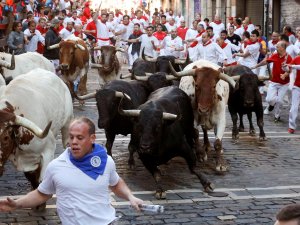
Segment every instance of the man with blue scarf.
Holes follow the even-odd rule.
[[[129,200],[132,207],[138,210],[143,201],[135,197],[122,179],[116,171],[115,164],[112,158],[106,154],[106,150],[100,145],[94,143],[96,139],[95,130],[95,126],[91,120],[85,117],[75,119],[70,125],[69,130],[69,147],[57,158],[52,161],[48,166],[42,182],[37,189],[16,200],[9,198],[5,200],[0,200],[0,211],[4,211],[8,212],[21,208],[30,208],[42,204],[52,197],[55,193],[57,197],[57,210],[60,218],[63,225],[105,225],[110,224],[116,219],[115,214],[115,209],[111,206],[109,188],[119,197]]]

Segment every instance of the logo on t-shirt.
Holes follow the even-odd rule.
[[[94,167],[99,167],[101,163],[101,160],[99,156],[93,156],[90,161],[91,165]]]

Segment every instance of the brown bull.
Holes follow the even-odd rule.
[[[100,77],[103,79],[104,83],[106,83],[117,78],[118,75],[120,70],[120,64],[116,55],[117,51],[123,51],[123,49],[114,47],[115,46],[100,46],[102,47],[97,47],[93,49],[96,50],[100,50],[101,52],[101,57],[98,64],[92,64],[92,67],[98,68],[98,72]]]
[[[48,47],[49,49],[58,48],[60,49],[59,54],[59,61],[60,65],[59,65],[61,72],[63,76],[62,78],[67,84],[69,88],[71,93],[73,93],[74,86],[73,82],[80,76],[80,80],[78,89],[79,95],[87,94],[87,90],[86,86],[87,80],[87,76],[89,65],[89,53],[86,45],[83,40],[79,39],[77,40],[69,40],[61,42],[52,46]]]

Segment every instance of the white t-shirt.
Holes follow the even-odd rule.
[[[115,32],[121,32],[119,31],[125,32],[121,34],[120,37],[120,38],[124,40],[128,40],[129,36],[133,33],[134,26],[133,23],[130,22],[128,25],[120,24],[116,27]]]
[[[214,35],[215,34],[219,36],[220,36],[221,31],[225,30],[225,25],[223,23],[217,24],[215,22],[211,22],[210,24],[211,28],[212,26],[213,28]]]
[[[183,48],[183,43],[181,38],[177,36],[176,38],[172,39],[171,36],[167,36],[163,39],[162,44],[162,48],[160,52],[161,57],[162,56],[166,56],[171,55],[177,58],[181,57],[180,56],[180,51],[175,51],[175,49]]]
[[[300,48],[299,48],[292,44],[291,43],[288,47],[287,45],[286,52],[293,58],[295,58],[300,52]]]
[[[153,36],[153,35],[149,37],[147,34],[143,34],[137,39],[139,39],[141,43],[140,54],[141,56],[143,48],[145,48],[145,52],[144,50],[145,55],[153,57],[156,57],[156,53],[151,42],[152,41],[154,41],[154,45],[157,46],[159,45],[159,42],[157,38]]]
[[[299,48],[300,50],[300,42],[298,38],[296,42],[295,41],[295,46]]]
[[[63,28],[59,33],[59,34],[63,40],[65,40],[71,35],[76,31],[73,29],[71,30],[73,31],[70,31],[65,28]]]
[[[102,174],[95,180],[88,176],[79,169],[73,165],[69,158],[69,150],[67,149],[57,158],[52,161],[48,166],[45,173],[44,178],[38,189],[41,193],[48,195],[56,194],[57,198],[57,211],[63,225],[91,225],[108,224],[115,219],[115,210],[110,203],[110,197],[109,186],[114,186],[118,183],[120,178],[116,171],[115,164],[111,157],[109,155],[103,176]]]
[[[199,44],[195,47],[197,51],[194,59],[191,60],[195,61],[201,59],[203,59],[211,62],[215,64],[218,64],[218,61],[223,63],[224,60],[228,58],[227,57],[225,53],[221,47],[217,44],[212,42],[210,43],[205,45],[201,44]]]
[[[45,40],[43,36],[41,34],[39,30],[35,30],[35,34],[31,39],[28,44],[25,45],[25,48],[27,52],[35,52],[37,49],[38,42],[41,42],[44,46],[45,44]],[[24,32],[24,36],[28,37],[31,36],[30,30],[28,29],[27,28]]]
[[[166,23],[165,26],[167,29],[168,33],[172,31],[170,30],[177,30],[177,25],[176,24],[172,25],[171,25],[168,23]]]
[[[260,45],[257,41],[257,43],[249,45],[246,46],[244,53],[249,52],[250,54],[249,56],[245,57],[241,57],[239,61],[240,64],[246,66],[250,68],[255,66],[257,63],[259,55],[260,51],[259,53],[260,47]]]

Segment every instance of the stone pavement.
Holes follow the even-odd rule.
[[[271,115],[265,117],[265,130],[268,140],[264,142],[259,142],[257,137],[250,137],[246,132],[240,134],[240,139],[238,143],[233,143],[231,139],[231,118],[227,112],[227,126],[223,141],[224,157],[229,167],[228,171],[221,174],[215,172],[213,162],[198,166],[215,185],[218,192],[226,192],[228,197],[212,197],[202,192],[202,187],[197,178],[189,173],[186,163],[180,158],[175,158],[162,168],[164,172],[163,181],[164,187],[167,191],[167,200],[157,201],[152,194],[155,189],[153,178],[145,169],[135,154],[136,166],[135,170],[129,170],[127,165],[128,153],[127,147],[130,137],[118,136],[114,142],[113,155],[119,173],[124,179],[135,194],[151,204],[159,204],[165,206],[165,212],[161,214],[145,213],[136,213],[127,203],[112,194],[112,204],[116,207],[117,213],[121,218],[118,224],[197,224],[201,225],[212,224],[249,224],[253,225],[266,224],[273,225],[276,212],[284,205],[292,203],[300,202],[300,178],[299,174],[300,166],[300,131],[293,135],[287,134],[288,107],[286,104],[283,110],[282,122],[275,124]],[[59,218],[56,214],[55,198],[48,202],[46,212],[35,212],[29,209],[19,210],[12,213],[0,213],[0,225],[7,224],[16,225],[59,224]],[[10,163],[6,164],[4,175],[0,178],[0,198],[7,196],[23,195],[29,191],[30,187],[23,174],[15,170]],[[94,98],[86,102],[85,106],[81,107],[75,101],[74,108],[75,116],[84,115],[89,117],[97,124],[98,116]],[[96,70],[91,70],[89,80],[89,91],[95,90],[100,85],[97,79]],[[97,130],[97,143],[105,144],[105,136],[103,130]],[[56,156],[63,152],[60,138],[57,142]],[[208,134],[212,143],[214,139],[212,131]],[[246,130],[249,124],[245,122]],[[214,158],[212,153],[210,159]]]

